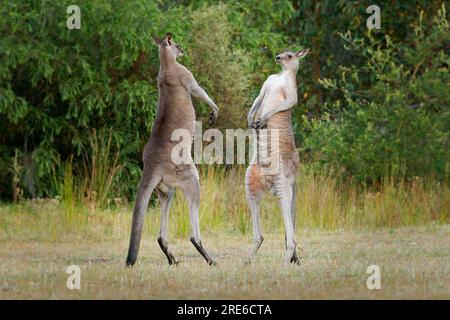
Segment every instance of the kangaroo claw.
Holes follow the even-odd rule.
[[[212,111],[209,115],[209,124],[212,125],[216,123],[218,115],[217,113],[213,111],[213,113]]]

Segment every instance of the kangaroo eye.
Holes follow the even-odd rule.
[[[288,58],[292,58],[292,55],[288,55]]]

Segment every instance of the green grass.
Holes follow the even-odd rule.
[[[418,179],[408,182],[394,182],[388,178],[375,190],[362,190],[356,186],[349,185],[343,188],[331,176],[310,174],[305,171],[300,171],[297,181],[297,225],[299,229],[332,231],[341,230],[372,230],[380,228],[423,225],[431,223],[443,224],[450,223],[450,190],[448,186],[432,180]],[[116,205],[111,205],[103,209],[89,197],[83,197],[80,193],[73,178],[70,163],[64,172],[64,181],[60,189],[62,196],[58,199],[25,201],[13,206],[5,204],[1,210],[0,221],[1,239],[13,239],[19,237],[33,235],[37,239],[53,239],[66,236],[72,233],[84,237],[96,237],[103,240],[106,233],[129,232],[129,217],[133,204],[116,199]],[[251,232],[251,222],[246,200],[243,182],[245,169],[241,168],[225,172],[222,168],[211,168],[200,170],[201,190],[200,221],[202,230],[219,233],[224,232],[237,232],[244,235]],[[170,215],[169,229],[171,237],[186,238],[190,232],[188,209],[186,202],[181,192],[176,192]],[[267,194],[263,199],[261,206],[261,216],[264,231],[269,230],[281,232],[284,228],[277,200],[274,196]],[[156,232],[159,227],[160,211],[159,206],[151,205],[147,214],[145,227],[147,232]],[[26,217],[23,221],[17,221],[17,212]],[[97,224],[98,234],[91,229]]]

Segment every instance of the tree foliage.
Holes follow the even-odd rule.
[[[420,11],[417,23],[412,26],[413,32],[402,42],[393,40],[390,35],[369,33],[362,37],[353,36],[350,31],[341,35],[345,43],[345,49],[349,51],[355,62],[345,65],[337,66],[340,76],[334,79],[325,79],[321,82],[331,95],[336,94],[332,102],[324,104],[323,117],[308,122],[310,131],[306,140],[305,147],[310,148],[316,156],[315,159],[362,181],[378,180],[385,176],[411,177],[435,174],[444,178],[448,170],[449,158],[450,95],[448,89],[450,83],[448,45],[450,40],[449,27],[444,5],[429,26],[425,25],[423,20],[424,12]]]
[[[432,174],[446,175],[448,164],[449,99],[448,94],[448,26],[444,6],[437,2],[408,1],[381,3],[383,29],[369,33],[365,25],[367,1],[287,0],[213,1],[81,0],[76,3],[81,9],[81,30],[68,30],[66,25],[68,1],[2,1],[0,7],[0,113],[0,199],[11,199],[18,196],[53,196],[59,193],[58,186],[68,162],[73,159],[74,176],[82,176],[84,160],[92,155],[92,139],[113,139],[110,145],[113,164],[117,153],[120,166],[111,185],[112,194],[132,199],[141,171],[141,151],[149,136],[156,110],[158,95],[156,81],[159,66],[157,48],[151,40],[151,34],[162,35],[170,30],[186,53],[181,62],[191,69],[199,82],[222,109],[218,124],[220,128],[244,128],[246,115],[265,78],[280,69],[272,60],[276,54],[288,48],[311,47],[312,51],[299,70],[299,106],[294,109],[294,127],[300,151],[322,164],[335,167],[362,181],[375,181],[388,171],[408,176]],[[195,101],[200,119],[206,119],[207,107]]]

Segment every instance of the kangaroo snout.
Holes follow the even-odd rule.
[[[279,61],[281,60],[281,56],[279,55],[275,57],[277,58],[274,60]]]

